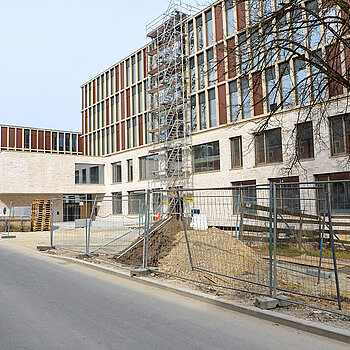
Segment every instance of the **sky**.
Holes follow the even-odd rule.
[[[169,4],[169,0],[136,0],[130,1],[118,0],[0,0],[0,124],[77,131],[81,131],[81,95],[80,86],[90,79],[146,44],[146,26],[165,11]]]

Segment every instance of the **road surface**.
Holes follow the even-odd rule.
[[[0,350],[50,350],[61,349],[74,350],[78,349],[87,350],[110,349],[116,350],[173,349],[227,349],[234,350],[256,349],[263,350],[286,349],[290,350],[325,349],[349,349],[349,345],[316,336],[196,301],[171,293],[81,266],[45,256],[31,250],[2,241],[0,245]]]

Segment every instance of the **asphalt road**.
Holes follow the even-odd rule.
[[[78,265],[43,256],[36,252],[1,241],[0,246],[0,350],[82,349],[86,350],[105,349],[121,350],[160,349],[216,349],[221,350],[270,349],[300,349],[350,349],[348,345],[298,331],[279,325],[188,299],[169,292],[163,291]]]

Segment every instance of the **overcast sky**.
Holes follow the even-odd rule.
[[[116,0],[0,0],[0,124],[4,124],[81,131],[80,111],[81,105],[80,85],[142,46],[146,43],[146,25],[164,12],[169,4],[169,0],[136,0],[130,1]]]

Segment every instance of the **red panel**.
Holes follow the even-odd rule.
[[[138,118],[138,134],[139,142],[139,146],[142,146],[143,144],[143,117],[141,114]]]
[[[37,149],[37,130],[31,130],[31,149]]]
[[[45,131],[45,150],[51,150],[51,132],[49,131]]]
[[[327,62],[330,67],[335,71],[341,75],[342,75],[341,62],[341,51],[340,51],[338,46],[334,47],[335,46],[330,46],[326,48]],[[343,93],[343,87],[341,84],[337,83],[331,79],[330,78],[329,87],[329,93],[330,97],[338,96],[339,95]]]
[[[223,20],[222,7],[222,3],[221,3],[216,6],[215,7],[215,20],[216,36],[216,40],[218,41],[223,39]]]
[[[246,26],[246,18],[245,1],[241,1],[243,2],[239,2],[236,7],[237,9],[237,26],[238,30],[241,30],[245,28]]]
[[[17,148],[21,148],[23,147],[22,136],[22,130],[21,128],[17,128],[16,131],[17,136],[16,139],[16,146]]]
[[[82,121],[81,127],[82,133],[83,135],[85,133],[84,126],[84,113],[83,111],[81,119]]]
[[[86,135],[85,140],[85,144],[84,155],[87,155],[88,153],[88,138]]]
[[[121,85],[120,89],[123,90],[124,88],[124,63],[121,63],[120,66],[120,75]]]
[[[226,85],[224,84],[218,87],[219,103],[219,124],[222,125],[227,123],[227,112],[226,93]]]
[[[236,56],[234,50],[235,52],[235,38],[230,38],[227,43],[228,49],[228,54],[227,52],[228,60],[228,77],[230,78],[234,78],[236,75],[237,74],[236,69]]]
[[[329,177],[331,181],[342,180],[350,180],[350,172],[344,172],[340,173],[337,173],[329,174]]]
[[[96,102],[96,80],[93,80],[93,104],[97,103]]]
[[[110,119],[109,104],[109,98],[106,102],[106,125],[108,126],[110,123]]]
[[[7,129],[9,128],[5,127],[1,127],[1,147],[7,148]]]
[[[254,114],[255,116],[263,114],[263,100],[262,81],[261,74],[262,73],[258,72],[253,74],[253,80],[252,78],[253,84],[253,96],[254,110]]]
[[[43,150],[44,150],[44,131],[40,130],[39,129],[38,136],[38,149]]]
[[[225,79],[225,63],[224,59],[225,55],[224,49],[224,45],[222,43],[218,45],[217,46],[217,56],[218,74],[218,81],[219,83],[224,81]]]
[[[121,146],[122,150],[125,150],[125,121],[120,124],[121,126]]]
[[[350,82],[350,49],[347,47],[345,47],[345,55],[346,71],[346,75],[349,82]],[[350,41],[348,41],[349,46],[350,45]]]
[[[146,49],[144,49],[143,52],[143,62],[144,78],[148,77],[147,76],[147,56]]]
[[[86,135],[89,131],[88,128],[88,119],[87,110],[85,113],[85,133]]]
[[[116,85],[116,92],[120,91],[119,90],[119,67],[118,65],[115,69],[115,73]]]
[[[15,148],[15,128],[9,128],[9,147],[11,148]]]
[[[116,127],[116,144],[117,152],[120,151],[120,124],[117,124]]]
[[[125,95],[124,90],[120,95],[121,112],[121,119],[125,119]]]
[[[83,137],[78,135],[78,152],[82,154],[84,154],[84,141]]]
[[[130,109],[130,89],[127,89],[126,92],[126,113],[127,117],[130,117],[131,114]]]

